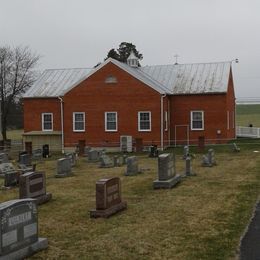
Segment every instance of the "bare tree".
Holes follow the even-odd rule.
[[[9,112],[10,107],[33,83],[35,80],[35,72],[33,71],[40,57],[39,55],[32,53],[28,46],[24,47],[19,46],[19,47],[12,48],[8,46],[3,46],[5,47],[0,47],[0,87],[1,109],[1,116],[2,134],[3,140],[7,139],[6,133],[7,129],[7,119]]]

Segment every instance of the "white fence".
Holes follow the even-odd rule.
[[[243,137],[256,138],[260,138],[260,128],[252,127],[245,127],[237,126],[236,129],[236,136],[239,137]]]

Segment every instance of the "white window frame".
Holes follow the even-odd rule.
[[[139,111],[138,114],[138,131],[141,132],[149,132],[151,131],[152,119],[151,115],[151,111]],[[149,129],[141,129],[140,120],[141,113],[148,113],[149,115],[149,124],[150,122],[149,126]]]
[[[85,112],[73,112],[73,132],[85,132]],[[75,119],[75,115],[77,114],[83,114],[83,129],[75,129],[75,122],[76,124]]]
[[[53,131],[53,113],[42,113],[42,131]],[[46,115],[51,115],[51,129],[45,129],[44,126],[44,116]]]
[[[190,118],[191,122],[190,123],[192,132],[193,131],[199,131],[204,130],[204,111],[200,110],[194,110],[190,112]],[[202,113],[202,128],[193,128],[193,114],[194,112],[198,112]]]
[[[105,131],[108,132],[117,132],[118,130],[118,116],[117,112],[113,111],[108,111],[110,112],[105,112]],[[107,119],[107,115],[110,113],[112,113],[116,115],[115,120],[116,118],[115,124],[116,122],[116,129],[108,129],[107,126],[107,121],[108,123]]]

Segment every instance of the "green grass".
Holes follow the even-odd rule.
[[[260,155],[247,148],[239,153],[233,153],[225,151],[216,153],[217,166],[210,168],[200,167],[202,154],[198,154],[193,162],[193,170],[197,173],[196,177],[185,178],[177,187],[170,190],[152,190],[152,183],[157,177],[157,159],[147,158],[147,154],[138,156],[140,167],[147,169],[142,174],[132,177],[124,176],[125,167],[121,167],[106,169],[100,169],[97,164],[87,163],[85,158],[80,158],[77,165],[74,169],[75,176],[61,179],[54,178],[56,167],[56,161],[51,159],[46,160],[36,166],[40,170],[45,170],[47,175],[47,191],[53,193],[53,200],[39,207],[39,232],[41,237],[47,237],[49,242],[48,249],[37,254],[31,259],[222,259],[235,258],[240,237],[243,233],[250,218],[255,203],[260,194]],[[122,197],[128,204],[128,209],[108,219],[90,219],[89,210],[95,208],[95,182],[101,178],[119,176],[122,183]],[[0,202],[17,198],[18,190],[14,189],[7,191],[0,191]],[[184,162],[181,158],[181,150],[176,152],[177,170],[180,174],[184,169]]]
[[[236,108],[236,114],[237,112],[236,121],[236,125],[241,126],[247,126],[250,124],[251,124],[255,127],[260,127],[260,105],[237,105]]]

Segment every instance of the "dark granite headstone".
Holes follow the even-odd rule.
[[[121,198],[121,183],[119,177],[114,177],[116,178],[104,179],[100,179],[100,180],[96,182],[96,209],[90,211],[90,217],[95,217],[93,218],[102,217],[106,218],[122,210],[126,209],[127,205],[127,203],[122,201]]]
[[[39,172],[29,172],[24,174],[20,176],[19,181],[19,195],[20,199],[28,198],[32,198],[36,199],[36,203],[39,205],[47,202],[52,198],[52,194],[50,193],[46,193],[46,179],[45,172]]]
[[[7,189],[15,187],[18,185],[18,180],[19,176],[18,172],[14,171],[10,171],[10,172],[5,173],[4,178],[4,187],[1,188],[6,189]]]
[[[35,253],[40,250],[47,248],[48,244],[46,238],[38,238],[38,225],[37,206],[34,199],[24,199],[20,200],[13,200],[5,202],[0,204],[0,260],[15,259],[23,259]]]
[[[66,158],[60,158],[62,159],[58,159],[57,164],[57,175],[56,173],[55,177],[67,177],[72,175],[71,167],[71,163],[70,159]]]
[[[127,176],[131,176],[136,175],[139,173],[142,173],[139,170],[138,165],[138,161],[136,156],[131,156],[127,158],[127,166],[125,175]]]
[[[157,145],[152,145],[150,148],[150,150],[149,157],[154,158],[158,157],[159,153],[158,148],[157,150]]]
[[[158,179],[153,182],[153,185],[154,189],[161,188],[171,188],[175,186],[181,180],[181,176],[180,175],[176,175],[175,163],[175,159],[173,155],[174,154],[166,153],[165,154],[161,154],[158,158]]]

